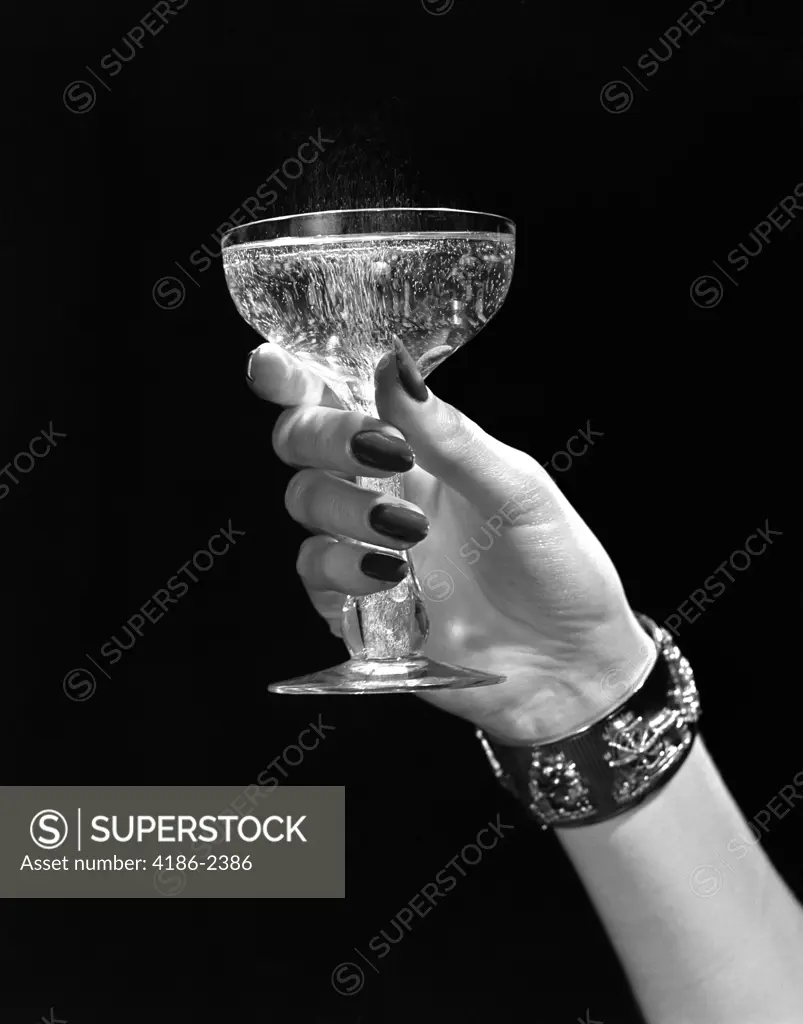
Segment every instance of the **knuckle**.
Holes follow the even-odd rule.
[[[304,452],[314,464],[322,466],[329,466],[332,460],[333,439],[337,436],[339,429],[339,424],[324,407],[315,407],[313,411],[309,406],[304,421]]]
[[[444,432],[445,435],[450,437],[462,432],[464,419],[461,413],[453,406],[445,402],[441,401],[437,411],[437,427]]]
[[[304,515],[305,508],[309,499],[309,493],[313,486],[317,473],[311,469],[304,469],[294,475],[287,487],[285,494],[285,506],[289,514],[295,519],[301,519]]]
[[[308,494],[307,507],[313,522],[320,525],[329,532],[349,532],[348,528],[355,519],[350,495],[342,493],[338,483],[329,478],[323,486],[317,487]]]
[[[305,578],[309,575],[309,568],[311,559],[314,555],[316,537],[308,538],[300,545],[296,562],[296,572],[300,577]]]
[[[325,464],[332,445],[334,427],[321,406],[303,405],[283,412],[278,418],[273,431],[273,447],[279,458],[286,463],[293,466],[306,465],[320,466]]]
[[[315,539],[309,536],[298,550],[298,556],[296,559],[296,571],[300,576],[302,580],[306,579],[308,572],[307,568],[311,554],[311,542]]]
[[[297,572],[308,589],[315,591],[334,589],[338,589],[335,583],[335,576],[332,572],[332,565],[337,561],[333,555],[338,546],[337,541],[330,537],[318,535],[311,537],[304,541],[300,547],[296,565]]]
[[[437,427],[439,439],[438,446],[441,454],[450,459],[459,460],[477,448],[483,438],[480,429],[455,408],[447,403],[441,403],[437,416]]]
[[[292,436],[297,418],[297,409],[284,410],[278,417],[272,433],[272,445],[275,452],[282,461],[290,463],[292,451]]]
[[[510,743],[517,745],[531,745],[539,741],[541,737],[537,720],[532,713],[521,709],[510,708],[503,711],[498,717],[494,725],[506,739]]]

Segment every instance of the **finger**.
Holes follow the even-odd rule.
[[[246,373],[247,380],[251,388],[260,398],[283,406],[314,405],[341,406],[340,402],[313,366],[309,366],[274,343],[265,342],[250,353]]]
[[[377,408],[382,419],[398,428],[415,452],[418,466],[444,482],[473,504],[481,513],[501,515],[504,508],[528,509],[533,519],[552,518],[560,512],[565,500],[547,472],[531,457],[498,441],[452,406],[438,399],[425,384],[414,361],[398,339],[394,351],[380,359],[375,376]]]
[[[304,466],[333,471],[352,477],[357,475],[384,477],[394,473],[408,472],[415,463],[414,453],[395,428],[377,419],[358,412],[351,412],[313,405],[301,405],[284,411],[278,418],[273,433],[273,447],[280,459],[291,466]]]
[[[339,541],[330,537],[317,536],[307,539],[301,546],[297,563],[297,570],[309,592],[336,592],[341,595],[362,596],[391,589],[403,580],[409,573],[409,564],[402,557],[383,552],[371,550],[346,541]]]
[[[309,529],[386,548],[404,550],[425,539],[429,529],[429,523],[425,515],[412,503],[374,491],[364,489],[343,478],[316,469],[304,469],[293,477],[286,491],[285,504],[291,517]]]
[[[342,621],[344,601],[344,595],[336,591],[316,590],[307,586],[306,582],[302,577],[302,582],[312,605],[317,612],[328,624],[332,634],[338,637],[342,637]]]

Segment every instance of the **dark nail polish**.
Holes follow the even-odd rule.
[[[426,401],[429,393],[415,362],[401,341],[397,337],[394,341],[398,379],[401,385],[406,393],[415,400],[421,402]]]
[[[384,502],[374,506],[369,515],[370,525],[380,534],[402,542],[417,543],[425,538],[429,530],[429,524],[427,519],[423,514],[405,507]]]
[[[367,430],[355,434],[351,440],[351,452],[355,459],[367,467],[402,473],[411,469],[415,461],[414,453],[403,439],[374,430]]]
[[[408,575],[409,565],[404,559],[389,555],[376,552],[367,553],[362,559],[360,567],[363,574],[371,578],[385,582],[394,583],[399,583]]]
[[[388,352],[383,355],[378,362],[375,369],[375,374],[379,374],[389,363],[396,353],[393,352]]]

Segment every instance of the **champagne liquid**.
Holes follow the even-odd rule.
[[[229,290],[241,315],[259,334],[314,366],[346,408],[373,409],[373,371],[381,356],[392,348],[393,338],[401,338],[424,376],[480,330],[502,306],[511,281],[514,262],[514,238],[491,233],[440,232],[404,234],[350,235],[247,243],[226,248],[222,253]]]

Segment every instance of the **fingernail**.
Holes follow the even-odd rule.
[[[429,529],[429,523],[426,517],[422,514],[406,507],[384,502],[374,506],[369,515],[369,521],[371,525],[378,533],[396,540],[411,543],[416,543],[422,540],[427,536]]]
[[[410,397],[419,402],[425,402],[429,393],[415,362],[399,338],[394,338],[394,345],[398,378],[403,389]]]
[[[403,439],[374,430],[360,431],[352,437],[350,445],[352,454],[356,460],[368,467],[402,473],[411,469],[415,461],[414,453]]]
[[[247,379],[251,382],[256,381],[251,372],[252,363],[255,355],[258,351],[260,346],[259,346],[253,350],[249,353],[246,371]]]
[[[385,582],[399,583],[409,574],[409,564],[406,560],[390,555],[374,552],[370,552],[363,557],[360,564],[362,573],[371,578]]]

